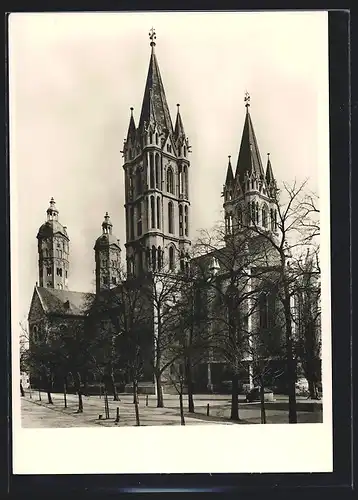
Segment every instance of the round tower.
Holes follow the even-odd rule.
[[[121,250],[119,240],[112,233],[113,226],[107,211],[102,224],[102,234],[97,239],[94,247],[95,253],[96,271],[96,294],[105,289],[110,289],[116,287],[120,282]]]
[[[51,198],[47,212],[47,221],[40,227],[37,235],[38,243],[38,251],[39,259],[38,263],[39,269],[39,286],[41,287],[68,290],[69,262],[69,239],[66,227],[61,224],[58,219],[59,212],[53,198]]]

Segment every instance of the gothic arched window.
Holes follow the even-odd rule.
[[[174,210],[173,203],[170,201],[168,204],[168,232],[172,234],[174,233]]]
[[[161,226],[160,221],[161,217],[160,204],[160,198],[158,195],[157,200],[157,227],[159,230]]]
[[[267,227],[267,220],[268,210],[266,205],[264,204],[262,208],[262,225],[263,227]]]
[[[261,293],[259,297],[259,311],[260,325],[260,329],[267,329],[268,325],[268,299],[266,293]]]
[[[238,228],[241,228],[242,226],[242,221],[243,223],[242,216],[242,210],[240,206],[238,209],[237,218],[238,216]]]
[[[274,210],[274,230],[277,231],[277,210]]]
[[[142,232],[142,216],[141,203],[138,204],[137,215],[137,235],[140,236],[141,236]]]
[[[151,227],[154,228],[155,228],[155,201],[154,196],[151,196],[150,200],[151,206]]]
[[[188,170],[186,165],[184,165],[183,174],[184,172],[184,180],[183,178],[184,184],[184,192],[186,199],[188,196]]]
[[[155,157],[155,185],[157,189],[160,189],[160,158],[158,154],[156,154]]]
[[[181,205],[179,205],[179,236],[183,236],[183,206]]]
[[[184,190],[183,173],[183,169],[181,164],[179,167],[179,195],[182,196],[180,195],[184,194]]]
[[[153,154],[151,153],[149,154],[150,166],[150,188],[154,188],[155,186],[154,168],[154,161]]]
[[[158,144],[158,133],[155,134],[155,140],[157,146]]]
[[[175,247],[171,246],[169,248],[169,270],[174,270],[174,248]]]
[[[256,202],[256,223],[259,224],[259,204],[260,203]]]
[[[167,192],[174,194],[174,180],[173,171],[171,167],[169,167],[167,171],[167,180],[166,184]]]
[[[158,270],[161,270],[162,266],[162,251],[160,245],[157,250],[157,258],[158,266]]]
[[[137,168],[136,173],[136,187],[137,193],[138,195],[142,193],[142,178],[141,173],[139,168]]]
[[[156,269],[156,249],[154,245],[152,247],[152,270],[155,271]]]
[[[271,226],[271,230],[274,231],[274,213],[273,209],[270,209],[270,216]]]
[[[188,206],[185,206],[185,211],[184,209],[185,213],[184,222],[185,231],[185,235],[188,236],[189,231],[188,230]]]
[[[130,208],[130,216],[129,214],[130,220],[130,238],[131,240],[134,239],[134,208],[132,205]]]
[[[181,272],[184,272],[185,268],[185,261],[184,252],[181,252],[180,255],[180,268]]]
[[[251,203],[251,220],[254,224],[256,221],[256,205],[254,201],[252,202]]]

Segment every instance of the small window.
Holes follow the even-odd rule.
[[[67,280],[68,276],[68,272],[66,269],[65,273],[65,277]]]
[[[57,276],[63,277],[62,276],[62,268],[57,268],[56,273],[57,271]]]
[[[52,271],[51,267],[47,267],[47,276],[51,276],[52,272]]]
[[[170,154],[172,152],[172,148],[170,144],[167,144],[167,150]]]

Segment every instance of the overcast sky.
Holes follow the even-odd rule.
[[[154,13],[116,14],[102,13],[11,14],[10,19],[9,45],[10,93],[10,148],[12,259],[12,278],[17,304],[12,320],[16,323],[27,315],[34,284],[38,280],[36,231],[46,219],[46,211],[51,195],[56,199],[61,224],[67,225],[70,241],[70,262],[69,289],[81,291],[92,290],[94,275],[94,242],[101,232],[101,225],[105,211],[109,211],[116,234],[124,245],[124,182],[121,151],[128,127],[131,105],[138,123],[150,55],[148,32],[153,25],[157,35],[156,52],[170,110],[175,121],[176,103],[180,103],[185,130],[192,146],[190,196],[192,205],[191,218],[192,238],[197,229],[211,226],[219,218],[222,205],[221,193],[229,154],[235,169],[245,115],[244,94],[247,89],[251,96],[251,114],[263,162],[270,151],[275,178],[287,181],[309,177],[311,190],[319,190],[320,147],[328,149],[328,140],[321,141],[322,127],[327,126],[328,92],[328,46],[326,13]]]

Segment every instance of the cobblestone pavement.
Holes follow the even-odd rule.
[[[40,402],[38,392],[33,392],[31,400],[28,393],[21,398],[22,406],[22,426],[35,428],[90,427],[98,425],[105,426],[136,426],[135,409],[132,396],[128,394],[120,395],[120,401],[113,401],[113,397],[108,398],[110,415],[110,419],[105,419],[104,398],[97,396],[83,397],[84,413],[77,413],[78,405],[78,397],[72,394],[67,395],[67,408],[64,408],[63,394],[52,394],[53,405],[47,404],[46,394],[42,393]],[[185,417],[185,425],[202,424],[212,424],[231,425],[235,423],[230,421],[230,397],[226,395],[194,395],[195,414],[188,414],[187,409],[187,396],[184,397]],[[139,402],[140,426],[165,425],[180,425],[180,417],[178,396],[173,395],[165,396],[165,408],[157,408],[155,396],[148,396],[148,407],[146,397],[140,394]],[[260,409],[258,403],[243,404],[244,397],[240,397],[242,407],[239,410],[241,424],[253,424],[260,423]],[[267,423],[288,423],[288,414],[287,410],[266,409]],[[298,423],[311,423],[322,422],[322,411],[314,412],[298,412]],[[117,406],[119,407],[120,417],[118,424],[115,423]],[[207,403],[210,407],[208,411],[211,415],[207,416]],[[101,414],[103,419],[98,419]]]

